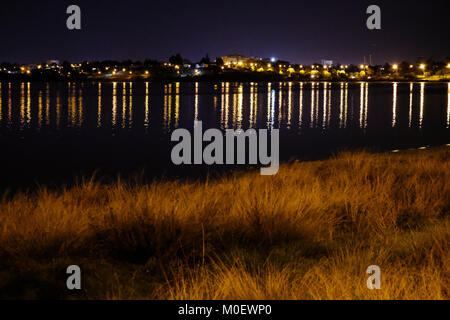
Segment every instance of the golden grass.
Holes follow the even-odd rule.
[[[90,180],[81,182],[77,186],[56,192],[42,188],[35,192],[4,196],[0,203],[0,297],[38,298],[177,299],[450,299],[450,224],[449,147],[422,151],[411,151],[393,154],[344,153],[330,160],[283,164],[276,176],[260,176],[258,171],[234,174],[213,180],[190,182],[165,181],[143,184],[121,182],[106,185]],[[65,266],[78,263],[83,271],[83,292],[75,293],[65,290]],[[382,273],[381,290],[367,290],[365,269],[372,264],[380,266]]]

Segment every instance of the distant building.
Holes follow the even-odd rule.
[[[333,61],[331,60],[321,60],[321,62],[322,66],[326,66],[331,67],[333,65]]]
[[[224,65],[230,65],[247,66],[253,63],[260,61],[260,58],[259,60],[254,57],[252,57],[236,54],[232,54],[224,56],[221,57],[223,61]]]
[[[248,58],[245,56],[237,54],[231,54],[222,57],[223,62],[225,65],[232,64],[237,64],[240,62],[245,62]]]

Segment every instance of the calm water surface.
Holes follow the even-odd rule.
[[[145,168],[148,175],[183,176],[206,168],[176,167],[170,164],[170,151],[174,144],[170,140],[171,131],[180,127],[192,130],[194,120],[203,120],[203,128],[280,128],[281,161],[295,158],[308,159],[326,156],[339,150],[365,148],[378,151],[447,144],[450,140],[450,83],[320,83],[316,82],[230,83],[180,83],[160,84],[140,82],[96,83],[40,83],[32,82],[16,83],[0,82],[0,145],[2,152],[0,171],[2,186],[27,185],[31,182],[69,180],[78,173],[90,174],[95,168],[106,174],[129,173]]]

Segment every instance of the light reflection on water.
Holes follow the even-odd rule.
[[[424,112],[424,108],[425,90],[425,83],[421,83],[420,86],[420,113],[419,118],[420,128],[422,128],[423,124]]]
[[[447,97],[447,128],[449,128],[450,126],[450,83],[447,84],[448,87],[447,92],[448,90]]]
[[[145,84],[145,114],[144,125],[146,129],[149,127],[149,84],[147,81]]]
[[[397,110],[397,88],[398,84],[396,83],[394,83],[393,86],[393,102],[392,113],[393,111],[392,120],[392,126],[394,127],[396,126]]]
[[[97,127],[101,127],[101,110],[102,106],[101,103],[102,103],[101,96],[102,96],[101,89],[101,83],[98,83],[98,104],[97,121]]]
[[[410,87],[409,104],[409,117],[408,115],[409,123],[409,127],[411,127],[412,121],[412,114],[413,108],[412,110],[413,102],[413,92],[414,84],[412,83],[410,83]]]
[[[8,132],[25,133],[50,132],[71,129],[87,130],[92,133],[98,130],[114,135],[122,131],[148,134],[158,132],[165,135],[179,127],[192,128],[194,120],[203,120],[208,127],[233,128],[278,128],[300,134],[306,130],[318,130],[325,134],[342,130],[359,128],[363,133],[370,129],[380,131],[398,128],[409,128],[422,129],[427,126],[450,128],[450,84],[412,83],[337,83],[321,82],[239,83],[224,82],[215,84],[203,83],[179,83],[155,84],[147,82],[79,83],[75,82],[63,83],[4,83],[0,84],[0,128],[4,135]]]

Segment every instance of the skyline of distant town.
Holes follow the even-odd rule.
[[[279,59],[276,57],[258,58],[235,54],[212,58],[207,54],[196,63],[184,58],[179,54],[171,56],[167,61],[160,61],[149,59],[142,61],[134,61],[130,60],[120,61],[105,60],[101,61],[86,61],[79,63],[75,63],[67,61],[51,60],[36,64],[22,64],[0,63],[0,79],[22,77],[40,79],[67,79],[126,80],[166,80],[183,78],[190,79],[198,78],[212,80],[225,80],[229,79],[244,80],[296,79],[327,80],[423,80],[438,81],[450,79],[450,58],[440,61],[424,58],[418,58],[413,62],[405,61],[375,65],[364,57],[363,62],[359,64],[345,64],[328,59],[321,59],[320,63],[306,64],[299,64]]]

